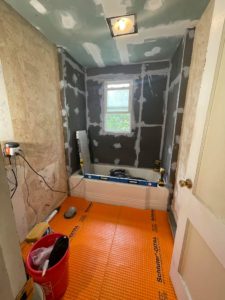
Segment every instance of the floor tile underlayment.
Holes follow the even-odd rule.
[[[85,200],[72,197],[70,197],[65,200],[58,215],[51,221],[50,225],[53,230],[70,236],[69,281],[68,288],[62,300],[73,300],[77,299],[88,300],[100,299],[105,300],[131,300],[138,299],[142,300],[146,299],[153,300],[171,300],[176,298],[169,276],[170,264],[173,246],[173,239],[170,230],[167,217],[167,213],[162,211],[144,210],[89,202]],[[76,217],[69,219],[64,219],[63,214],[69,206],[75,206],[78,210]],[[25,257],[27,253],[28,247],[24,247],[23,252]]]

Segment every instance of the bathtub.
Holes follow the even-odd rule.
[[[108,204],[125,206],[142,209],[148,209],[167,210],[169,191],[166,187],[160,187],[156,185],[160,174],[151,169],[132,168],[132,167],[108,165],[102,164],[93,164],[92,167],[93,171],[92,174],[86,174],[85,177],[80,175],[77,173],[72,174],[69,179],[70,191],[72,196],[80,197],[90,201],[104,203]],[[118,178],[108,178],[109,171],[114,168],[124,168],[133,177],[145,178],[146,180],[135,185],[135,181],[127,182],[118,182]]]

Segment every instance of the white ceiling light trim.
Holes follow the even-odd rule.
[[[46,14],[47,12],[47,10],[44,6],[44,5],[37,0],[30,0],[30,2],[29,2],[32,7],[41,14]]]

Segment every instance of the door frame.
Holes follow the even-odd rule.
[[[170,274],[178,299],[192,299],[187,287],[179,272],[180,263],[182,260],[183,248],[186,240],[188,223],[190,221],[198,231],[223,266],[225,267],[225,225],[222,221],[215,217],[213,213],[188,190],[177,187],[177,197],[183,200],[180,201],[181,205],[178,216],[177,229],[174,246],[174,250],[171,265]],[[218,72],[220,65],[222,55],[222,51],[225,46],[225,4],[224,0],[215,0],[215,3],[210,31],[206,57],[206,62],[202,78],[200,92],[196,110],[196,114],[193,134],[191,146],[189,154],[185,178],[189,178],[193,181],[195,187],[195,181],[198,169],[198,161],[202,151],[201,147],[205,132],[205,127],[214,93],[218,77]],[[184,178],[177,178],[179,180]],[[217,59],[212,59],[214,57]]]

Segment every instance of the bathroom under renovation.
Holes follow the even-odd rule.
[[[203,300],[225,300],[225,133],[225,0],[66,0],[0,0],[0,300]]]

